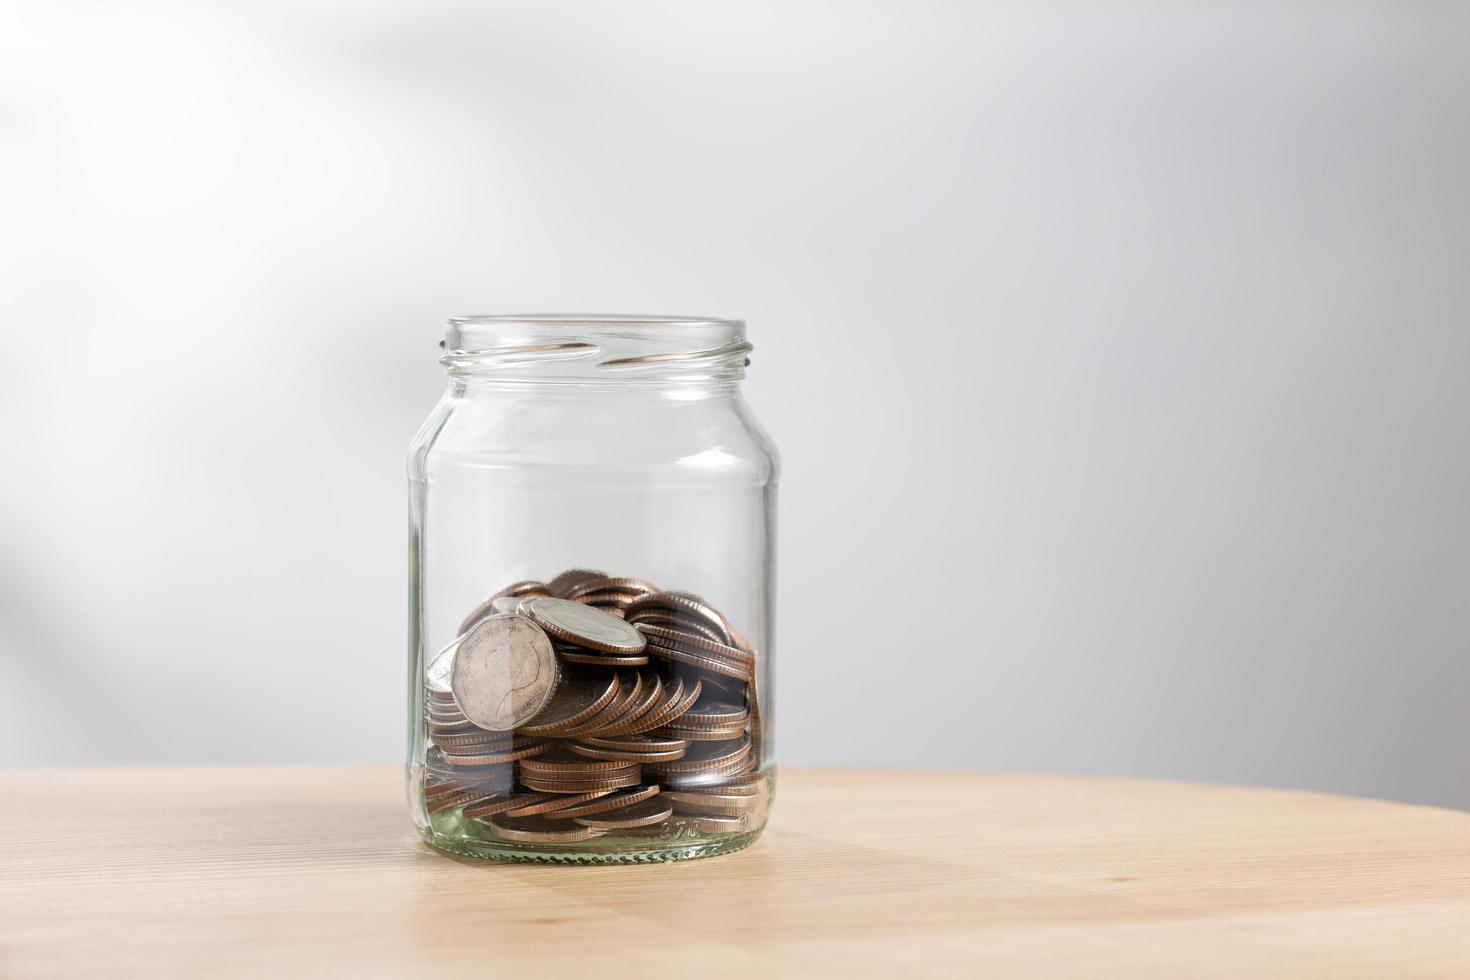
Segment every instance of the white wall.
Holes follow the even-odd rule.
[[[748,394],[784,451],[779,732],[783,762],[1085,771],[1292,785],[1469,806],[1470,582],[1470,14],[1455,4],[261,3],[9,4],[0,38],[0,473],[0,764],[393,759],[401,755],[405,602],[403,449],[442,385],[436,347],[444,315],[529,309],[703,312],[747,317],[756,347]]]

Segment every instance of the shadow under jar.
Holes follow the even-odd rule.
[[[444,357],[449,387],[414,440],[409,455],[411,542],[409,797],[413,819],[430,845],[485,858],[581,863],[626,863],[699,857],[735,851],[752,843],[766,823],[774,787],[772,699],[776,452],[739,392],[750,350],[741,321],[686,317],[527,315],[450,319]]]

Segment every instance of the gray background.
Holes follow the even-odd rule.
[[[1265,783],[1470,806],[1465,762],[1470,678],[1470,323],[1470,15],[1458,4],[266,3],[10,4],[0,36],[0,418],[0,765],[393,760],[401,756],[406,584],[403,450],[443,384],[435,348],[444,315],[540,308],[743,315],[757,346],[747,393],[783,450],[779,732],[783,762],[1077,771]]]

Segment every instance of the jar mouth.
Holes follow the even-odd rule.
[[[449,318],[441,361],[452,376],[491,378],[510,381],[582,384],[612,382],[657,383],[733,382],[742,379],[752,346],[745,340],[745,324],[742,320],[695,316],[613,314],[532,314],[461,315]]]

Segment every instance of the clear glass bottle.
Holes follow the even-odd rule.
[[[777,453],[739,392],[751,347],[741,321],[680,317],[527,315],[450,319],[443,358],[450,384],[410,449],[411,580],[408,787],[412,817],[429,844],[487,858],[588,863],[658,861],[728,853],[753,843],[766,822],[774,787],[772,668]]]

